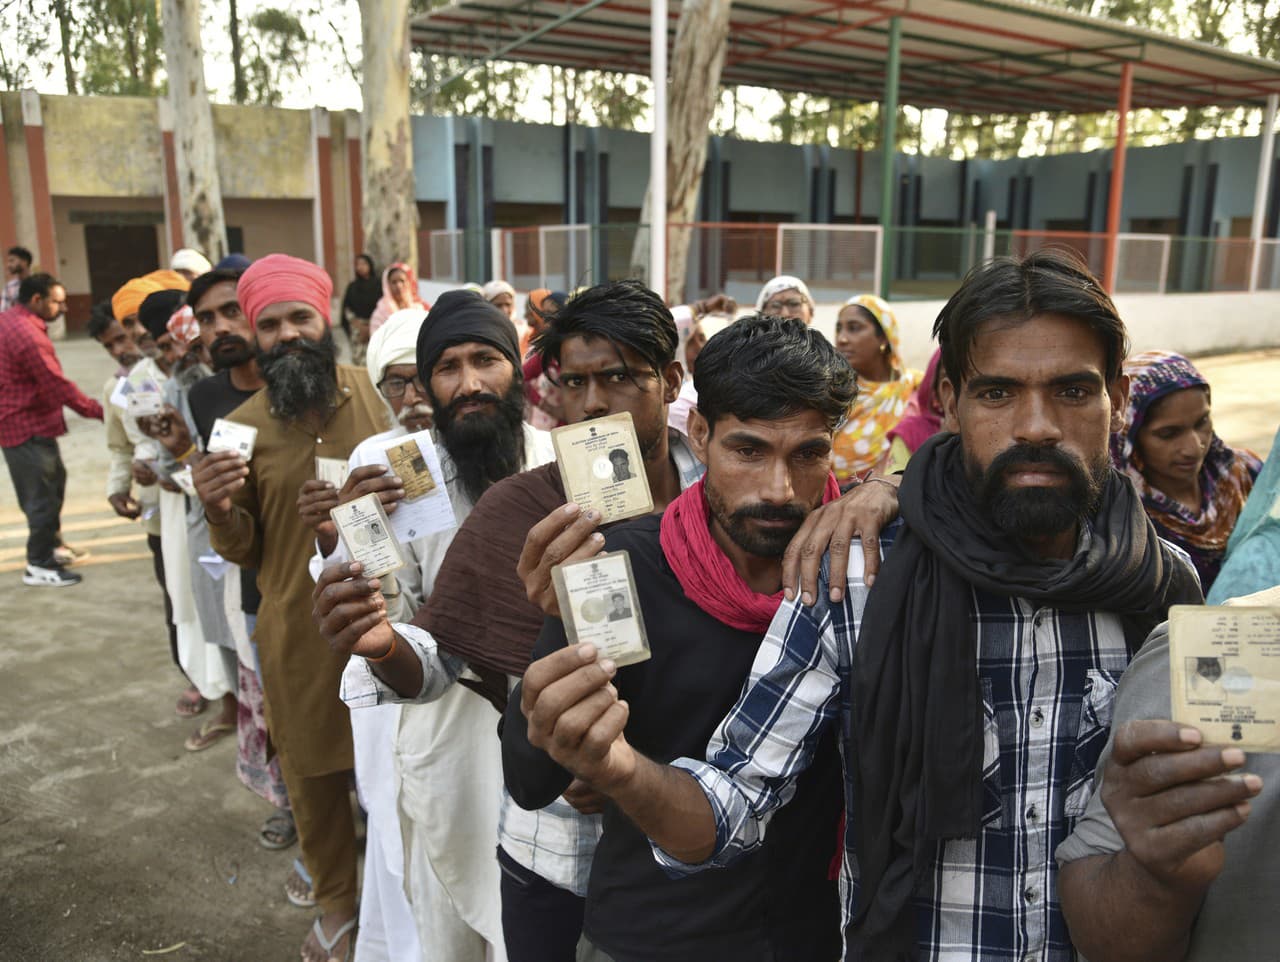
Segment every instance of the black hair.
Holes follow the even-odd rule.
[[[742,420],[783,418],[805,410],[819,411],[833,432],[843,420],[857,395],[856,374],[827,338],[798,319],[756,314],[740,319],[713,336],[699,353],[694,375],[698,409],[714,432],[715,421],[730,415]]]
[[[236,284],[244,271],[232,268],[220,268],[202,274],[192,281],[186,295],[185,303],[194,309],[199,300],[205,296],[212,287],[220,283],[229,282]]]
[[[626,346],[642,356],[657,376],[661,377],[663,368],[675,359],[678,335],[673,317],[660,296],[639,280],[630,279],[590,286],[571,297],[568,302],[553,312],[541,315],[548,322],[533,340],[533,349],[542,356],[544,367],[559,361],[563,344],[573,337],[602,338],[610,342],[617,351]]]
[[[10,256],[15,256],[24,261],[29,268],[33,261],[33,256],[30,250],[21,246],[13,246],[8,249],[6,253]]]
[[[1084,322],[1103,342],[1106,352],[1106,380],[1112,384],[1120,375],[1129,344],[1126,330],[1113,302],[1077,252],[1062,248],[1045,248],[1018,259],[1004,256],[973,268],[939,314],[932,331],[942,350],[942,365],[953,384],[959,386],[972,370],[972,349],[981,325],[992,320],[1024,322],[1041,315],[1054,314]]]
[[[18,304],[28,305],[35,296],[47,297],[54,286],[64,286],[50,274],[42,272],[30,275],[21,281],[18,294]]]
[[[837,318],[846,310],[850,308],[858,310],[862,319],[870,323],[873,327],[878,337],[888,339],[879,320],[870,309],[861,304],[845,304],[838,311]]]
[[[110,300],[106,300],[92,306],[86,330],[88,335],[95,340],[99,339],[116,320],[112,312]]]
[[[377,272],[376,266],[374,261],[370,255],[363,252],[357,255],[356,260],[363,260],[368,264],[371,277],[376,276]]]

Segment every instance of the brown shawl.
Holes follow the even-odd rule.
[[[429,632],[441,649],[464,659],[486,680],[486,695],[499,680],[488,677],[495,673],[520,676],[530,664],[532,649],[543,625],[543,611],[527,600],[525,588],[515,569],[529,529],[566,501],[558,467],[552,462],[502,480],[486,491],[458,531],[445,556],[428,602],[418,611],[411,623]],[[505,679],[501,679],[505,698]]]

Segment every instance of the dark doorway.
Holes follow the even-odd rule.
[[[155,270],[160,266],[156,227],[150,224],[128,225],[86,224],[84,228],[92,299],[94,303],[107,299],[127,280]]]

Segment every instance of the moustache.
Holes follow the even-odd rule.
[[[223,334],[215,338],[209,349],[211,353],[230,353],[232,348],[237,353],[250,351],[251,347],[247,339],[239,335],[233,334]]]
[[[450,417],[455,416],[458,409],[464,404],[490,404],[499,405],[502,400],[499,396],[490,392],[480,392],[471,395],[461,396],[444,406],[442,413]]]
[[[424,402],[418,402],[410,406],[403,408],[398,416],[398,421],[402,424],[415,419],[431,418],[433,414],[433,408],[428,404]]]
[[[790,521],[801,523],[806,519],[808,513],[802,506],[793,503],[782,505],[774,505],[761,502],[746,505],[734,511],[731,516],[735,520]]]
[[[1038,445],[1027,443],[1018,443],[1003,451],[995,457],[984,473],[983,487],[990,490],[1003,487],[1003,475],[1016,466],[1043,466],[1062,472],[1073,483],[1088,484],[1088,474],[1083,464],[1071,454],[1054,445]]]

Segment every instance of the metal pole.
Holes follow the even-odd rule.
[[[1119,230],[1123,197],[1124,177],[1127,141],[1127,127],[1132,95],[1133,71],[1132,61],[1126,61],[1121,67],[1121,79],[1117,111],[1117,134],[1113,157],[1107,215],[1103,285],[1109,294],[1114,292]]]
[[[997,214],[994,209],[990,209],[985,213],[984,226],[983,253],[982,259],[985,264],[995,258],[995,246],[997,223]]]
[[[668,7],[667,0],[652,0],[651,27],[651,84],[654,101],[654,125],[650,140],[650,209],[649,213],[650,247],[649,286],[665,299],[667,295],[666,287],[667,175],[667,71]]]
[[[1268,96],[1261,133],[1261,146],[1251,226],[1251,261],[1249,291],[1255,291],[1258,285],[1261,260],[1262,241],[1274,146],[1274,127],[1280,95],[1273,93]]]
[[[899,79],[901,60],[901,39],[902,29],[900,16],[890,20],[885,79],[885,93],[881,104],[882,116],[882,140],[881,144],[882,180],[880,222],[883,229],[880,288],[882,297],[889,297],[894,268],[893,253],[894,196],[896,185],[895,157],[896,153],[896,115],[898,107]]]

